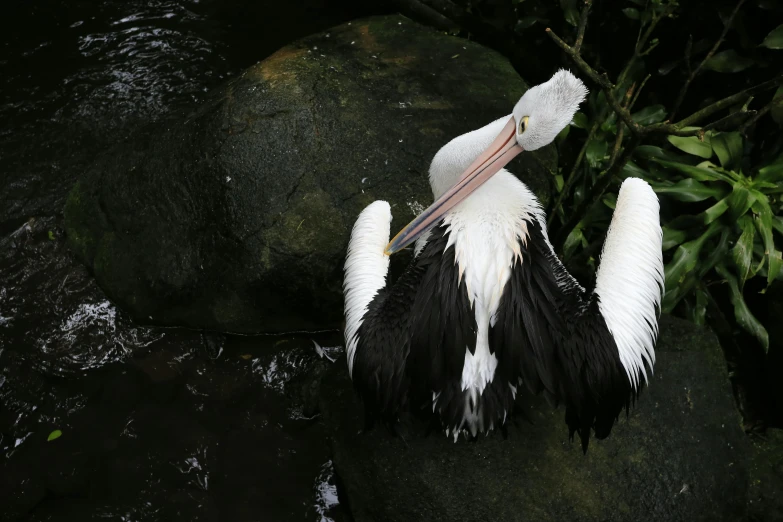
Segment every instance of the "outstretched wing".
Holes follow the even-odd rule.
[[[370,303],[356,332],[356,346],[352,372],[352,378],[369,414],[379,414],[386,420],[394,422],[402,409],[409,407],[431,406],[433,393],[444,388],[445,384],[461,378],[466,348],[474,352],[476,343],[476,323],[471,302],[455,261],[454,247],[448,244],[449,233],[446,225],[441,224],[430,232],[428,241],[411,262],[404,273],[393,285],[380,289]]]
[[[600,311],[597,295],[588,296],[563,266],[553,251],[540,218],[533,218],[528,224],[528,237],[519,244],[521,256],[515,259],[510,278],[505,287],[490,333],[490,345],[497,355],[499,376],[514,385],[522,383],[533,393],[544,393],[558,403],[566,404],[566,419],[571,436],[577,431],[586,452],[592,427],[598,439],[606,437],[622,409],[627,406],[635,393],[620,359],[617,346]]]

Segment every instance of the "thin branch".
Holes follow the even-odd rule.
[[[559,251],[569,235],[595,203],[599,201],[607,189],[624,167],[638,145],[649,135],[696,136],[703,140],[706,128],[684,129],[698,123],[718,112],[746,100],[752,96],[783,83],[783,75],[720,100],[673,124],[669,121],[648,125],[641,125],[634,121],[630,111],[649,77],[645,78],[635,95],[633,85],[625,94],[622,105],[613,94],[618,85],[622,85],[634,61],[654,48],[654,43],[646,51],[642,51],[658,22],[669,14],[672,4],[667,4],[666,9],[659,15],[654,17],[644,34],[640,38],[631,57],[622,72],[616,85],[611,82],[606,74],[596,72],[582,57],[576,44],[572,47],[556,35],[550,28],[546,28],[546,33],[574,62],[583,75],[590,79],[601,88],[609,105],[621,121],[628,127],[632,135],[623,148],[624,127],[620,123],[608,166],[599,176],[588,195],[577,206],[554,237],[553,243]],[[740,0],[728,21],[724,32],[709,54],[691,75],[695,77],[709,58],[714,54],[728,30],[738,9],[745,0]],[[577,39],[580,45],[584,37],[584,28],[590,4],[587,0],[581,15]],[[588,137],[567,180],[572,184],[589,142]],[[549,218],[550,225],[560,207],[570,187],[565,184]],[[713,124],[722,123],[739,113],[735,113]],[[748,114],[744,109],[738,112]],[[688,50],[692,46],[689,39]]]
[[[607,170],[603,172],[590,192],[582,201],[570,215],[568,219],[556,234],[553,242],[557,250],[559,251],[570,233],[586,214],[593,205],[600,200],[606,190],[614,179],[620,172],[630,158],[633,152],[641,141],[641,135],[634,135],[630,139],[617,161],[610,166]]]
[[[642,82],[639,88],[640,89],[637,89],[635,94],[628,107],[628,111],[632,110],[640,94],[647,82],[651,77],[651,74],[648,74]]]
[[[598,121],[596,121],[589,130],[587,137],[575,160],[571,170],[568,176],[548,217],[548,225],[551,226],[557,214],[570,190],[574,183],[576,177],[576,173],[585,156],[588,145],[597,131],[600,125]]]
[[[624,135],[624,131],[625,127],[621,124],[617,124],[617,134],[610,158],[608,170],[610,169],[616,160],[621,147]],[[634,83],[627,91],[625,97],[623,106],[627,111],[630,106],[631,102],[634,95],[635,87]]]
[[[613,95],[613,91],[615,87],[609,80],[605,73],[599,74],[588,65],[574,49],[556,35],[550,28],[545,28],[547,33],[557,45],[561,47],[572,59],[577,65],[582,72],[601,87],[610,105],[613,109],[635,133],[639,133],[641,128],[631,117],[630,113],[621,106]]]
[[[573,46],[575,52],[579,54],[583,40],[588,17],[592,2],[592,0],[584,0],[584,6],[580,14],[580,19],[577,32],[577,36],[575,42]]]
[[[664,9],[660,14],[654,14],[647,28],[638,40],[634,48],[634,53],[629,59],[621,72],[618,76],[617,84],[622,85],[633,66],[640,57],[644,56],[653,50],[658,44],[657,42],[651,45],[646,51],[642,51],[647,42],[660,21],[671,13],[675,7],[671,4],[667,4]]]
[[[761,109],[753,116],[741,125],[738,130],[744,135],[747,129],[754,125],[759,119],[772,110],[772,108],[779,104],[783,104],[783,94],[776,97]]]
[[[618,130],[610,159],[610,166],[613,165],[617,158],[617,156],[621,147],[624,135],[624,127],[620,126]]]
[[[705,65],[714,55],[724,40],[730,28],[737,13],[745,0],[738,0],[736,5],[725,24],[722,32],[720,36],[703,60],[699,64],[689,75],[680,91],[670,114],[670,119],[673,120],[682,103],[691,84]]]
[[[694,113],[690,116],[679,121],[674,126],[681,128],[694,125],[709,116],[719,111],[730,107],[742,101],[748,97],[755,95],[783,84],[783,74],[772,79],[722,99]],[[663,124],[655,124],[646,128],[651,129]]]
[[[726,131],[741,130],[742,126],[750,119],[754,117],[758,112],[754,110],[740,110],[718,120],[712,122],[702,127],[704,131],[714,130],[722,132]]]

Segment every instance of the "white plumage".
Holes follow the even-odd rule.
[[[645,364],[652,369],[655,361],[654,345],[658,332],[657,312],[660,308],[664,278],[662,251],[662,230],[659,223],[659,203],[656,195],[647,182],[637,178],[628,178],[622,184],[606,239],[604,243],[596,279],[595,293],[600,297],[599,305],[605,321],[617,344],[621,360],[630,380],[635,388],[639,388],[638,376],[640,372],[647,379]]]
[[[536,365],[539,383],[527,382],[529,388],[545,388],[579,412],[568,421],[572,431],[579,431],[584,448],[594,421],[597,436],[605,436],[625,399],[594,397],[626,388],[635,394],[646,366],[652,369],[663,278],[663,269],[657,196],[643,180],[629,179],[623,183],[602,254],[593,298],[588,296],[557,259],[547,236],[544,215],[537,199],[522,181],[500,167],[520,150],[534,150],[549,143],[571,119],[587,91],[581,81],[562,69],[549,82],[529,89],[515,107],[512,114],[450,141],[435,155],[428,174],[436,202],[402,232],[415,229],[414,269],[403,278],[407,294],[385,290],[388,261],[390,208],[386,202],[374,202],[362,212],[353,229],[345,266],[346,338],[349,370],[367,400],[394,417],[398,402],[407,401],[408,374],[424,371],[409,366],[407,359],[431,348],[415,344],[432,325],[416,325],[422,318],[410,316],[418,305],[449,307],[437,301],[439,295],[464,295],[473,315],[475,344],[466,343],[457,392],[430,389],[433,410],[441,414],[449,434],[465,430],[474,435],[504,423],[523,376],[507,381],[498,389],[499,356]],[[598,333],[586,335],[603,343],[597,350],[615,350],[596,357],[573,352],[574,328],[590,327]],[[581,374],[616,356],[625,384],[615,380],[597,383]],[[490,333],[502,321],[498,337],[521,340],[521,346],[492,345]],[[563,317],[563,327],[551,324],[553,314],[568,309],[579,317]],[[574,364],[586,366],[572,375],[564,369],[564,357],[574,357]],[[575,387],[585,391],[590,411],[569,390]],[[457,357],[449,346],[438,346],[435,357]],[[512,306],[539,307],[534,309],[521,308],[522,317],[509,322]],[[362,327],[373,300],[377,300],[371,326]],[[469,196],[445,207],[470,182]],[[587,316],[596,295],[600,317]],[[455,324],[432,339],[450,339]],[[439,362],[428,379],[441,383]],[[434,255],[452,256],[436,267],[431,260]],[[361,375],[356,375],[357,352],[363,356]],[[563,389],[556,380],[574,381]],[[433,284],[431,292],[416,285]],[[454,401],[458,401],[460,411],[453,413]],[[450,284],[464,289],[455,294]]]
[[[347,340],[346,347],[349,371],[352,375],[354,357],[358,340],[357,331],[369,304],[379,289],[385,286],[389,263],[389,257],[383,253],[390,234],[391,211],[388,203],[384,201],[375,201],[364,209],[355,223],[352,232],[352,239],[349,245],[345,266],[344,290],[346,323],[345,334]]]

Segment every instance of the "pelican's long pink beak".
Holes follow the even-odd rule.
[[[513,115],[498,136],[490,145],[465,171],[454,186],[446,192],[396,235],[386,247],[385,254],[390,255],[406,247],[437,223],[446,212],[459,203],[496,173],[523,150],[516,142],[516,125]]]

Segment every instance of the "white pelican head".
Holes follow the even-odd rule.
[[[440,220],[442,216],[495,174],[520,152],[536,150],[552,142],[561,130],[570,123],[579,105],[585,98],[588,91],[584,84],[570,72],[561,69],[548,81],[530,88],[517,103],[506,125],[497,137],[461,175],[456,183],[394,237],[385,250],[386,255],[390,255],[409,245]]]
[[[588,92],[586,86],[581,81],[568,71],[561,69],[547,82],[535,86],[526,91],[514,108],[513,113],[513,119],[515,123],[517,144],[525,151],[531,151],[536,150],[551,143],[564,127],[570,123],[580,104],[585,98]]]

